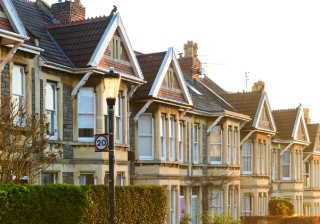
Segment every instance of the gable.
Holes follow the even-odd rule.
[[[181,91],[183,95],[183,101],[191,105],[192,105],[192,102],[191,97],[188,90],[181,70],[177,59],[173,51],[172,47],[167,51],[159,69],[153,83],[150,91],[148,95],[154,97],[158,97],[164,94],[166,96],[165,98],[179,100],[179,94],[174,94],[174,90],[181,90]],[[165,87],[167,84],[168,78],[166,81],[166,76],[170,70],[173,77],[172,78],[172,89],[171,87],[169,92]],[[176,84],[179,83],[179,86]],[[172,94],[172,96],[169,95]]]
[[[8,18],[1,4],[0,5],[0,28],[3,29],[10,31],[14,31],[13,27],[12,27]]]
[[[159,91],[158,96],[159,97],[181,101],[188,102],[186,101],[184,96],[176,73],[171,62],[171,63],[167,71],[163,80]]]
[[[265,93],[264,91],[261,95],[260,99],[255,116],[253,123],[253,127],[267,130],[276,131],[276,127],[274,119],[272,113],[267,95],[266,91]]]
[[[300,119],[297,130],[295,138],[297,140],[303,141],[307,141],[306,136],[306,131],[303,125],[303,122],[301,117]]]
[[[266,107],[266,106],[265,102],[263,106],[261,109],[261,110],[258,122],[258,128],[268,129],[271,130],[272,126],[271,127],[270,115]]]
[[[314,148],[315,150],[320,151],[320,126],[317,131],[317,134],[316,135]]]
[[[131,63],[126,49],[124,45],[124,42],[121,37],[119,33],[119,28],[117,28],[108,45],[102,56],[102,57],[99,63],[99,66],[109,70],[110,67],[114,67],[117,72],[122,72],[128,74],[134,74],[134,71]]]

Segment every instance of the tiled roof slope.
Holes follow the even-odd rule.
[[[253,121],[255,117],[261,97],[262,93],[261,91],[256,91],[258,92],[248,92],[240,93],[242,92],[225,94],[220,94],[221,97],[233,106],[238,113],[244,114],[250,116],[251,120],[245,124],[243,128],[246,129],[251,129],[252,127]]]
[[[147,83],[144,84],[139,87],[135,92],[133,98],[136,100],[147,98],[154,82],[161,65],[164,59],[166,52],[159,52],[157,53],[145,54],[137,55],[138,62],[140,66],[142,72],[144,76],[144,78]]]
[[[310,152],[314,151],[315,147],[316,139],[318,135],[318,132],[320,124],[316,123],[317,124],[307,124],[307,128],[310,140],[310,142],[309,146],[307,146],[304,150],[304,152]]]
[[[201,81],[199,82],[201,82],[217,94],[219,95],[222,94],[227,94],[228,92],[226,91],[218,85],[212,80],[209,78],[205,76],[206,77],[198,79]]]
[[[48,29],[51,34],[66,54],[78,68],[86,67],[98,44],[110,21],[111,17],[104,17],[80,21],[64,24],[54,24],[50,25]]]
[[[31,33],[40,39],[39,47],[45,50],[41,54],[46,60],[63,65],[70,67],[74,67],[73,63],[70,60],[60,48],[54,41],[51,36],[47,31],[47,27],[50,22],[51,24],[51,19],[46,16],[45,13],[38,8],[35,3],[27,1],[19,0],[11,0],[17,12],[20,19],[27,30],[27,31]],[[36,47],[35,43],[30,40],[25,43]]]
[[[184,75],[185,81],[192,86],[203,95],[199,94],[190,88],[188,88],[190,94],[193,102],[194,108],[191,110],[198,110],[210,113],[218,112],[222,112],[226,110],[226,109],[229,110],[234,111],[234,109],[233,109],[219,100],[216,95],[206,88],[201,82],[197,81],[197,79],[193,79],[189,76],[185,74]]]
[[[277,133],[274,137],[274,138],[278,138],[286,140],[291,140],[293,139],[292,134],[295,123],[296,118],[298,110],[297,108],[293,109],[277,110],[272,111],[273,116],[276,124],[277,126]]]

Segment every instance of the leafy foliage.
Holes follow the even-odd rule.
[[[271,199],[268,204],[269,212],[270,215],[286,215],[291,216],[295,213],[294,206],[292,203],[285,199],[278,198],[276,199]]]
[[[104,224],[109,222],[109,189],[108,185],[88,185],[84,186],[68,185],[0,185],[0,223],[6,224],[31,223],[43,224],[47,223],[54,224],[62,223],[67,224]],[[162,186],[129,186],[119,187],[117,186],[115,190],[115,223],[122,224],[131,224],[136,223],[147,224],[151,223],[158,224],[163,224],[166,216],[167,204],[166,192]]]
[[[188,223],[192,221],[191,216],[191,215],[186,213],[184,209],[182,212],[184,215],[180,220],[180,224],[190,224]]]
[[[242,222],[239,218],[235,219],[234,218],[233,214],[230,212],[225,212],[219,215],[214,212],[212,216],[209,211],[206,213],[202,214],[201,219],[203,223],[204,224],[241,224]]]
[[[35,178],[52,163],[55,161],[59,153],[52,153],[50,146],[47,143],[46,131],[49,124],[45,115],[33,114],[35,115],[27,114],[22,102],[24,100],[17,98],[13,98],[7,95],[1,96],[0,113],[0,184],[7,183],[20,183],[24,177],[28,177],[29,183],[32,183]]]

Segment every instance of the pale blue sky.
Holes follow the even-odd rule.
[[[246,83],[245,72],[249,72],[248,90],[251,90],[252,84],[260,79],[265,81],[267,91],[272,109],[279,109],[294,108],[300,104],[310,108],[310,115],[312,123],[320,123],[319,79],[320,75],[320,15],[319,11],[320,1],[272,0],[267,1],[253,0],[219,0],[175,1],[164,0],[160,1],[140,0],[131,1],[125,0],[81,0],[87,11],[87,18],[109,14],[115,4],[124,24],[132,46],[134,50],[146,53],[165,51],[172,46],[176,54],[183,52],[183,44],[190,40],[198,43],[198,54],[205,67],[206,74],[226,90],[235,91],[242,91],[246,89]],[[47,0],[48,3],[54,3],[59,1]]]

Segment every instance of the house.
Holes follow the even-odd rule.
[[[304,109],[300,104],[298,107],[290,109],[278,110],[271,111],[277,126],[277,134],[272,137],[272,150],[270,160],[271,158],[271,198],[283,198],[291,201],[294,205],[296,213],[303,214],[304,194],[303,168],[304,156],[304,150],[309,146],[310,142],[309,135],[304,115]]]
[[[168,193],[168,210],[167,223],[178,223],[182,215],[182,211],[191,215],[193,223],[199,223],[201,214],[205,211],[217,211],[220,215],[223,211],[232,210],[237,217],[240,213],[239,201],[240,178],[240,126],[251,119],[247,116],[236,112],[231,106],[208,87],[202,83],[200,76],[201,62],[196,55],[197,44],[189,40],[185,47],[185,56],[177,59],[172,48],[164,52],[136,55],[147,83],[139,87],[133,95],[132,112],[130,122],[130,126],[134,127],[134,137],[130,143],[135,152],[136,158],[132,172],[131,179],[133,185],[140,184],[155,184],[165,186]]]
[[[109,16],[90,19],[85,19],[85,9],[79,0],[55,3],[51,7],[43,0],[32,2],[25,0],[1,0],[1,24],[0,22],[2,72],[1,87],[2,94],[10,94],[22,98],[28,113],[33,113],[47,114],[50,121],[50,126],[47,131],[49,142],[48,150],[61,150],[61,157],[44,172],[40,176],[35,184],[56,183],[85,184],[101,184],[108,183],[108,152],[95,152],[94,141],[95,134],[105,133],[108,114],[102,78],[103,73],[109,72],[109,67],[114,67],[115,72],[121,74],[121,82],[115,108],[115,124],[116,128],[115,143],[115,169],[118,185],[125,185],[129,184],[129,134],[128,121],[130,97],[137,87],[145,82],[119,13],[112,11]],[[22,85],[17,88],[17,84]]]
[[[241,129],[240,139],[241,149],[241,189],[242,213],[241,211],[242,216],[263,216],[268,214],[268,201],[270,197],[270,186],[269,181],[271,173],[270,158],[272,149],[271,138],[276,134],[276,124],[271,111],[270,103],[267,96],[267,92],[264,89],[264,81],[257,81],[252,88],[252,92],[243,92],[224,94],[220,94],[220,96],[233,106],[238,112],[250,116],[251,120],[245,124]]]

